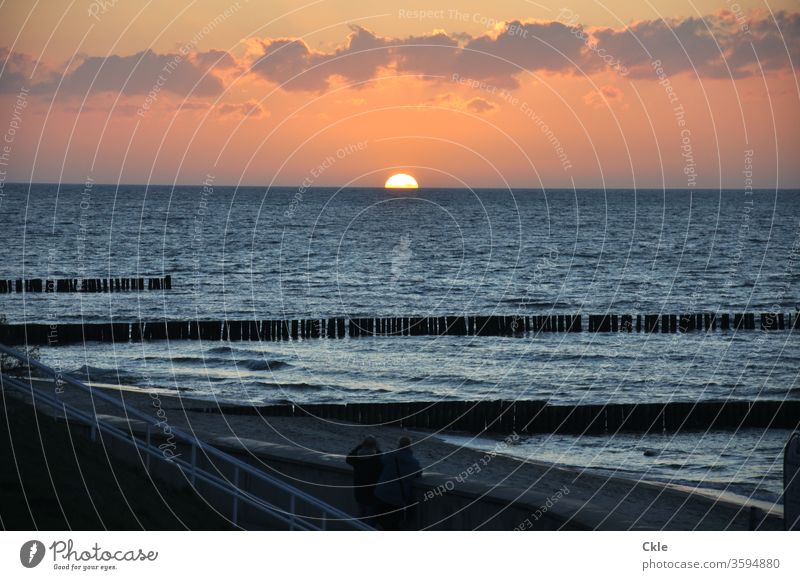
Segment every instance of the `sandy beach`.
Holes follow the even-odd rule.
[[[503,450],[514,443],[514,437],[501,438],[489,453],[442,441],[442,434],[389,426],[369,426],[304,417],[269,417],[230,415],[212,412],[197,412],[189,409],[212,406],[207,402],[185,397],[174,391],[141,389],[108,385],[96,386],[101,392],[118,396],[127,408],[135,408],[159,418],[167,429],[181,428],[205,441],[221,445],[254,448],[260,442],[302,452],[345,467],[344,457],[366,434],[374,434],[384,449],[391,449],[400,435],[410,435],[414,441],[414,453],[423,467],[426,475],[436,475],[449,481],[446,487],[440,484],[436,493],[449,493],[461,486],[482,487],[486,494],[501,493],[521,498],[529,491],[548,497],[568,497],[580,517],[581,505],[593,512],[592,521],[601,528],[701,530],[744,529],[756,526],[765,529],[776,528],[781,511],[773,509],[770,517],[759,524],[770,506],[732,496],[721,496],[712,490],[683,488],[654,482],[635,481],[602,473],[530,460],[524,461],[504,455]],[[62,396],[66,403],[95,411],[98,415],[118,417],[123,414],[119,408],[68,386]],[[52,383],[35,382],[37,388],[53,389]]]

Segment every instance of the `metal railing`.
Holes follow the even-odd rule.
[[[34,408],[41,405],[63,412],[65,418],[76,420],[87,425],[90,430],[90,438],[94,441],[100,433],[133,445],[143,457],[145,468],[150,471],[152,458],[178,468],[193,488],[199,480],[228,496],[231,503],[231,522],[239,528],[240,504],[248,505],[269,518],[276,519],[287,525],[289,529],[312,530],[326,530],[332,522],[342,529],[369,530],[373,529],[356,518],[277,478],[271,476],[238,458],[194,437],[180,429],[171,427],[170,436],[188,447],[190,459],[186,460],[179,455],[168,456],[151,439],[152,429],[161,430],[158,419],[123,403],[118,399],[91,387],[76,379],[60,372],[1,343],[0,352],[16,359],[28,366],[28,382],[0,373],[0,387],[9,387],[31,397]],[[58,390],[37,389],[33,385],[33,368],[52,379],[57,386],[67,384],[84,391],[94,397],[124,411],[125,419],[135,418],[145,423],[145,434],[135,433],[132,424],[125,430],[99,418],[93,414],[65,402],[57,396]],[[252,483],[258,485],[267,492],[258,496],[240,488],[241,475],[246,475]],[[276,504],[273,496],[281,494],[288,496],[288,507],[283,507]],[[205,468],[198,460],[198,452],[202,453],[213,469]],[[231,472],[230,479],[223,474],[222,470]]]

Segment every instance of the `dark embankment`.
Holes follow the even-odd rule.
[[[0,407],[0,488],[0,525],[7,530],[43,529],[48,530],[136,530],[231,529],[231,523],[216,514],[191,488],[177,489],[149,479],[143,467],[136,468],[118,461],[110,464],[101,444],[91,442],[83,432],[68,428],[65,423],[35,412],[31,406],[6,396]]]

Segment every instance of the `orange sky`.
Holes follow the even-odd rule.
[[[800,101],[796,69],[800,60],[800,19],[795,2],[607,2],[537,3],[524,1],[443,3],[317,2],[196,1],[192,4],[50,0],[46,3],[7,2],[0,7],[3,67],[0,76],[0,132],[5,133],[0,168],[6,181],[199,183],[212,174],[216,183],[259,185],[381,185],[394,170],[412,173],[422,186],[611,187],[744,187],[750,157],[756,187],[799,187],[798,128]]]

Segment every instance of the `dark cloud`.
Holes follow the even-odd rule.
[[[440,32],[425,36],[414,36],[394,41],[391,54],[386,56],[392,60],[397,71],[402,74],[414,74],[434,76],[444,76],[451,75],[455,68],[459,52],[459,41],[443,32]]]
[[[212,73],[213,68],[228,68],[237,64],[230,54],[220,51],[188,54],[174,53],[160,54],[147,50],[128,56],[111,55],[106,57],[88,56],[78,60],[76,65],[65,73],[58,73],[41,63],[36,63],[32,57],[21,53],[9,53],[7,49],[0,49],[0,57],[5,65],[0,76],[0,92],[16,92],[21,85],[31,88],[35,94],[52,95],[56,90],[65,95],[90,95],[103,92],[121,93],[127,95],[146,95],[156,87],[159,93],[171,93],[184,97],[190,94],[201,96],[212,96],[220,94],[224,88],[220,79]],[[35,76],[31,79],[35,67]]]
[[[621,30],[608,28],[592,31],[598,47],[618,60],[631,71],[633,76],[652,76],[651,61],[660,60],[665,70],[670,74],[696,70],[701,74],[712,74],[717,77],[724,66],[717,43],[720,39],[709,31],[707,27],[714,24],[710,19],[688,18],[684,20],[667,21],[663,20],[641,21]]]
[[[260,41],[265,53],[252,64],[252,71],[266,79],[281,84],[285,90],[324,90],[332,77],[340,76],[353,83],[373,79],[381,67],[390,67],[402,74],[416,74],[434,77],[449,77],[456,73],[464,77],[486,80],[497,86],[517,86],[516,76],[527,70],[570,71],[582,57],[583,42],[564,25],[557,22],[542,23],[513,21],[499,34],[473,37],[436,32],[428,35],[399,38],[380,37],[361,27],[353,27],[344,47],[328,53],[312,51],[302,40],[284,39]]]
[[[493,111],[497,109],[497,105],[494,103],[482,98],[477,97],[470,100],[466,103],[466,108],[470,111],[479,114],[485,113]]]
[[[5,47],[0,47],[0,93],[17,93],[23,88],[30,89],[37,84],[52,82],[57,76],[42,63],[38,63],[33,57],[23,53],[11,52]]]
[[[605,108],[610,105],[622,103],[624,99],[624,95],[620,89],[616,87],[608,85],[604,85],[597,90],[591,91],[584,95],[583,99],[586,104],[595,108]]]
[[[272,82],[283,83],[286,90],[324,90],[332,77],[341,76],[352,82],[373,79],[382,66],[403,74],[418,74],[433,77],[448,77],[454,74],[499,87],[516,87],[525,71],[573,74],[591,74],[600,70],[629,70],[634,77],[653,77],[651,61],[659,60],[668,74],[694,73],[711,78],[759,74],[758,63],[767,71],[788,70],[800,60],[800,14],[780,12],[774,17],[734,15],[727,10],[706,17],[639,21],[624,28],[583,29],[555,21],[508,21],[503,29],[475,37],[441,32],[399,39],[379,37],[363,28],[354,27],[345,46],[332,52],[314,52],[299,40],[286,39],[263,41],[264,54],[251,69]]]
[[[757,75],[759,66],[765,71],[787,70],[794,66],[800,66],[800,13],[778,12],[775,16],[775,21],[770,18],[747,20],[750,35],[739,35],[730,50],[730,54],[727,60],[739,71],[745,71]]]
[[[461,76],[480,79],[500,87],[513,87],[518,85],[517,77],[526,71],[571,72],[583,65],[585,42],[574,33],[571,28],[559,22],[532,22],[510,21],[503,32],[495,36],[484,35],[473,39],[464,45],[464,50],[460,52],[457,64],[457,71]]]
[[[215,109],[215,113],[221,116],[239,118],[249,117],[250,118],[259,118],[267,115],[267,111],[257,101],[250,101],[239,103],[225,103],[218,105]]]
[[[468,100],[462,98],[458,95],[453,93],[444,93],[436,96],[427,102],[437,106],[466,111],[477,114],[492,113],[498,109],[497,104],[481,97],[475,97]]]
[[[199,101],[186,101],[180,104],[179,109],[183,112],[198,111],[219,116],[248,117],[261,117],[268,114],[264,107],[257,101],[253,100],[249,100],[245,102],[236,102],[212,104],[207,102]]]
[[[0,49],[3,69],[0,78],[0,93],[16,92],[22,85],[33,89],[33,93],[52,93],[61,81],[61,91],[69,95],[104,92],[145,95],[159,85],[159,91],[180,95],[217,96],[224,90],[223,81],[214,72],[239,69],[282,86],[287,91],[324,91],[335,78],[351,83],[362,83],[376,78],[383,69],[395,74],[421,75],[432,79],[460,77],[499,87],[516,87],[527,70],[538,73],[587,74],[609,69],[640,78],[654,78],[651,62],[659,59],[667,74],[696,74],[707,78],[742,77],[768,72],[792,70],[800,61],[800,14],[785,12],[744,16],[724,10],[706,17],[639,21],[622,28],[583,29],[555,21],[510,21],[501,29],[477,36],[439,31],[425,35],[396,38],[379,36],[363,27],[353,26],[343,45],[330,51],[315,51],[299,38],[255,39],[261,55],[239,59],[224,51],[159,54],[149,49],[130,56],[84,57],[63,76],[28,56]]]
[[[287,90],[319,90],[326,87],[326,75],[310,70],[312,66],[311,61],[312,55],[306,44],[302,40],[282,39],[278,39],[261,43],[265,54],[252,64],[251,71],[283,86]],[[309,74],[302,74],[307,70]]]
[[[182,96],[190,94],[201,96],[218,95],[224,88],[219,78],[209,73],[208,69],[199,65],[181,53],[159,54],[149,49],[129,56],[87,57],[73,70],[66,75],[60,89],[69,94],[82,94],[88,92],[111,92],[129,95],[146,95],[157,87],[159,92],[167,92]]]
[[[390,56],[385,49],[391,43],[360,27],[353,27],[345,46],[330,53],[312,51],[302,40],[290,39],[281,39],[260,41],[265,53],[252,64],[251,71],[273,82],[279,83],[285,90],[309,90],[316,91],[326,89],[330,77],[342,77],[353,83],[369,80],[375,76],[379,68],[390,63]]]
[[[232,55],[226,51],[212,49],[203,53],[195,53],[192,57],[193,63],[200,68],[205,70],[214,68],[223,70],[235,68],[238,66],[236,61]]]
[[[597,41],[597,46],[615,57],[637,77],[653,77],[651,61],[660,60],[667,74],[693,73],[703,77],[720,78],[732,76],[741,77],[759,74],[759,62],[765,71],[788,70],[793,66],[788,55],[797,63],[800,56],[798,30],[800,26],[800,16],[795,13],[778,13],[774,21],[768,17],[738,17],[727,10],[702,18],[695,18],[641,21],[621,30],[608,28],[593,30],[593,36]]]

